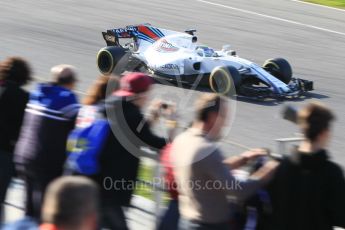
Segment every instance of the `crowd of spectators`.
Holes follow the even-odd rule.
[[[14,176],[24,179],[26,196],[25,218],[15,223],[4,225],[4,229],[79,230],[112,229],[129,229],[124,210],[130,206],[131,198],[136,187],[142,147],[150,148],[159,154],[164,170],[164,184],[171,198],[167,211],[163,213],[158,229],[247,230],[329,230],[336,226],[345,228],[345,179],[341,167],[331,161],[327,149],[331,137],[334,114],[323,104],[311,102],[297,112],[297,122],[304,136],[304,141],[282,159],[272,158],[266,149],[253,149],[229,158],[224,158],[223,151],[217,144],[222,137],[222,132],[229,119],[230,104],[225,96],[206,92],[195,100],[194,117],[191,126],[175,137],[178,120],[176,106],[160,101],[149,101],[150,92],[154,86],[152,78],[142,73],[127,73],[122,76],[100,76],[92,85],[81,103],[74,92],[78,79],[76,68],[69,65],[56,65],[51,70],[51,81],[37,84],[36,88],[29,93],[22,88],[32,80],[30,67],[27,61],[19,57],[10,57],[0,63],[0,204],[4,203],[8,186]],[[169,137],[158,136],[152,131],[155,123],[164,118]],[[93,139],[104,138],[92,153],[84,146],[90,146],[85,139],[91,135]],[[96,120],[106,121],[109,132],[104,136],[97,132]],[[94,169],[85,173],[80,167],[87,165]],[[75,144],[70,138],[73,132],[79,135]],[[248,173],[239,175],[240,171]]]

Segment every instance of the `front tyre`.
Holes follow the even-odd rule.
[[[240,88],[239,87],[241,83],[241,77],[239,72],[236,68],[231,66],[225,67],[219,66],[221,67],[218,67],[214,68],[210,75],[209,79],[209,83],[210,87],[213,92],[225,95],[229,93],[230,93],[231,89],[238,88]]]
[[[263,65],[263,68],[278,79],[286,84],[287,84],[291,81],[292,77],[292,69],[288,61],[282,58],[277,58],[273,59],[267,59]]]

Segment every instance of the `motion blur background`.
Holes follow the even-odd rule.
[[[315,82],[315,91],[305,99],[282,102],[260,102],[241,100],[237,101],[236,112],[230,133],[223,143],[226,153],[233,154],[243,151],[243,147],[269,147],[275,150],[276,144],[273,139],[294,136],[298,131],[295,125],[282,119],[280,115],[282,107],[287,104],[300,105],[312,99],[321,100],[335,110],[338,119],[335,128],[334,139],[330,148],[336,161],[345,166],[344,142],[345,126],[344,116],[345,86],[345,11],[311,5],[289,0],[212,0],[208,1],[198,0],[177,0],[171,1],[149,0],[142,1],[130,0],[104,0],[100,1],[86,0],[61,0],[57,1],[37,0],[0,0],[0,59],[14,55],[24,56],[32,64],[36,80],[49,80],[49,70],[55,64],[66,63],[77,66],[80,74],[79,91],[84,92],[98,74],[95,61],[97,50],[106,45],[100,33],[107,29],[146,22],[158,27],[181,31],[190,28],[198,29],[199,41],[215,48],[220,48],[224,44],[231,44],[240,56],[261,64],[268,58],[284,57],[292,64],[295,77],[299,76]],[[191,95],[190,104],[200,92],[170,86],[156,85],[153,97],[172,98],[176,103]],[[192,119],[187,107],[182,115],[186,123]]]

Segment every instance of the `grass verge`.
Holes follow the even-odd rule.
[[[345,9],[345,0],[306,0],[306,2],[314,3],[328,6],[333,7],[341,8]]]
[[[155,168],[153,166],[149,166],[144,164],[141,164],[139,169],[138,178],[138,179],[147,181],[149,182],[153,182]],[[151,200],[154,201],[154,190],[151,186],[139,183],[138,186],[134,192],[135,195],[138,195]],[[170,199],[168,193],[164,191],[162,199],[163,204],[167,204]]]
[[[154,176],[154,168],[151,166],[149,166],[141,164],[139,170],[138,176],[140,180],[152,181],[152,179]],[[141,184],[136,188],[134,194],[137,195],[144,197],[148,199],[153,200],[153,188],[147,185]]]

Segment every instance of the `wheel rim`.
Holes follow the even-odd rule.
[[[228,72],[223,69],[218,69],[212,73],[211,74],[209,81],[211,89],[213,92],[221,94],[226,94],[230,91],[231,87],[231,80],[229,75]]]
[[[268,63],[267,61],[264,65],[264,67],[268,67],[271,71],[278,72],[279,72],[280,68],[276,63],[268,61]]]
[[[113,66],[114,61],[112,56],[110,52],[107,50],[100,50],[97,56],[97,65],[99,69],[99,71],[103,74],[111,74],[113,69],[114,64]]]

